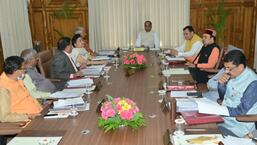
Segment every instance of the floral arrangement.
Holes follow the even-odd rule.
[[[139,112],[139,108],[137,107],[136,103],[131,100],[131,99],[123,97],[119,98],[121,97],[114,98],[110,96],[107,96],[107,100],[103,102],[102,102],[100,110],[101,115],[102,116],[98,118],[98,126],[104,128],[105,132],[116,129],[122,126],[128,126],[134,129],[137,129],[138,127],[145,126],[145,121],[143,117],[142,113]]]
[[[129,69],[141,69],[146,68],[146,63],[145,65],[146,60],[144,56],[145,55],[140,55],[136,53],[131,53],[133,54],[128,54],[124,56],[123,62],[124,64],[124,68]]]

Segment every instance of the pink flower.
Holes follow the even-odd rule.
[[[131,64],[135,64],[137,62],[133,59],[131,60],[130,61]]]
[[[130,63],[129,60],[125,60],[124,63],[125,64],[129,64]]]
[[[133,109],[133,113],[135,113],[139,112],[139,108],[137,106]]]
[[[102,118],[106,120],[108,117],[106,112],[102,112],[101,115]]]
[[[106,112],[108,117],[114,117],[115,115],[115,110],[113,109],[108,109],[107,112]]]
[[[122,106],[118,104],[116,106],[116,110],[120,111],[122,108]]]
[[[133,117],[133,112],[131,111],[125,110],[127,111],[123,111],[120,113],[120,117],[124,120],[131,120],[134,116]]]
[[[137,60],[138,64],[143,64],[143,61],[139,60],[138,61]]]
[[[126,102],[129,104],[134,104],[134,103],[131,99],[127,98],[126,97]]]
[[[117,103],[121,100],[118,96],[117,98],[114,98],[114,102]]]

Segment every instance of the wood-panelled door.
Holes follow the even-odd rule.
[[[257,15],[257,0],[224,0],[224,9],[231,11],[226,21],[224,32],[224,46],[231,44],[243,49],[248,61],[249,66],[253,66],[254,59],[255,43],[255,38]],[[197,30],[195,31],[201,36],[203,31],[208,25],[208,20],[206,16],[207,10],[208,12],[208,7],[217,7],[219,0],[191,0],[190,13],[190,19],[191,25]]]
[[[57,46],[57,42],[59,38],[63,35],[65,36],[72,37],[73,33],[75,27],[80,26],[84,27],[88,34],[88,9],[87,0],[30,0],[29,10],[30,18],[30,23],[33,41],[40,41],[42,49],[50,49]]]

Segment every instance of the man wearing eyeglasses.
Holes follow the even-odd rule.
[[[20,57],[16,56],[13,56],[6,58],[4,62],[4,72],[1,74],[0,79],[0,122],[8,122],[27,121],[29,118],[33,118],[41,112],[42,108],[41,106],[36,99],[32,98],[22,82],[22,79],[25,73],[23,59]]]
[[[251,69],[247,67],[245,55],[241,51],[237,50],[233,50],[224,56],[224,69],[225,71],[223,75],[219,78],[218,83],[218,88],[219,96],[222,101],[222,105],[227,107],[229,113],[229,117],[224,117],[224,123],[220,124],[219,128],[224,135],[230,135],[239,137],[243,137],[253,130],[255,126],[254,123],[248,123],[240,122],[236,121],[235,116],[249,114],[257,114],[257,95],[256,91],[257,87],[257,76]]]

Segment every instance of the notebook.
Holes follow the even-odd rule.
[[[216,115],[212,115],[199,113],[196,111],[189,111],[185,112],[180,112],[184,119],[188,125],[202,124],[209,123],[213,123],[224,122],[224,119],[221,117]]]

